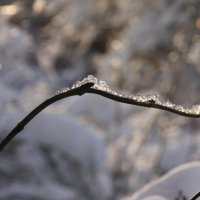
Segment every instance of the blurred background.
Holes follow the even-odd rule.
[[[200,0],[181,0],[177,1],[169,0],[145,0],[141,1],[131,0],[20,0],[0,0],[0,137],[2,138],[13,128],[15,124],[40,103],[59,89],[68,86],[90,74],[105,81],[113,88],[128,94],[136,93],[157,94],[178,104],[189,107],[200,102]],[[160,176],[174,167],[200,158],[200,125],[198,119],[191,119],[158,110],[120,104],[95,95],[85,95],[81,97],[74,97],[58,102],[47,109],[28,125],[24,130],[0,155],[0,199],[5,200],[95,200],[114,200],[129,196],[146,183]]]

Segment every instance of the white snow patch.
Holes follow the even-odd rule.
[[[96,130],[90,129],[72,118],[64,116],[48,115],[44,114],[40,114],[35,118],[25,127],[23,132],[16,137],[21,137],[26,140],[35,144],[42,145],[47,145],[55,148],[60,150],[64,152],[79,162],[85,169],[90,171],[94,173],[94,177],[95,187],[97,186],[97,190],[105,199],[112,194],[112,186],[111,179],[109,175],[107,167],[106,160],[105,146],[103,142],[97,135]],[[0,118],[0,123],[1,131],[7,131],[11,129],[15,125],[17,121],[22,119],[23,113],[8,114],[4,113]]]
[[[197,193],[200,191],[199,187],[200,183],[200,162],[193,162],[191,163],[180,165],[181,166],[175,168],[162,177],[148,184],[143,188],[142,189],[137,191],[132,197],[124,198],[124,200],[141,200],[148,199],[153,196],[156,195],[163,197],[161,198],[171,199],[175,199],[181,191],[183,195],[190,199],[191,198]]]

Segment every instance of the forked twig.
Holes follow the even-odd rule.
[[[60,91],[52,97],[46,100],[38,106],[32,111],[22,120],[10,132],[0,143],[0,153],[4,149],[9,142],[20,132],[21,132],[28,123],[38,114],[47,107],[55,102],[68,97],[78,95],[82,95],[86,93],[91,93],[103,96],[106,98],[111,99],[118,102],[145,107],[150,107],[168,111],[176,114],[188,117],[195,118],[200,118],[200,105],[196,105],[190,108],[185,108],[179,105],[174,104],[168,101],[164,102],[160,99],[158,95],[124,95],[120,94],[113,90],[103,81],[99,81],[93,76],[89,75],[89,76],[81,81],[76,82],[71,88],[66,88]],[[196,200],[200,196],[200,192],[194,196],[191,200]]]

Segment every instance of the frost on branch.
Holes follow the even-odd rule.
[[[128,95],[121,94],[113,90],[109,86],[105,81],[99,81],[93,76],[89,75],[89,76],[85,78],[81,81],[76,82],[71,88],[65,88],[58,92],[52,97],[49,98],[39,105],[32,111],[20,122],[16,126],[2,141],[0,144],[0,151],[2,151],[7,144],[20,132],[21,132],[26,125],[38,114],[44,109],[55,102],[68,97],[78,95],[82,95],[86,93],[91,93],[100,95],[118,102],[135,105],[146,107],[151,107],[159,109],[164,110],[180,115],[196,118],[200,117],[200,105],[196,105],[189,108],[185,108],[179,105],[174,104],[169,101],[162,101],[160,97],[157,95]]]
[[[72,89],[82,86],[87,83],[93,83],[94,85],[85,92],[88,93],[95,93],[111,99],[117,101],[124,103],[142,106],[147,107],[152,107],[173,112],[177,114],[186,116],[191,117],[199,117],[200,113],[200,105],[195,105],[190,108],[185,108],[181,105],[177,105],[169,101],[164,101],[157,95],[151,94],[153,95],[142,95],[144,94],[128,95],[122,94],[110,88],[110,87],[106,82],[101,80],[99,81],[94,77],[90,75],[86,78],[85,78],[81,81],[76,82],[72,87]]]

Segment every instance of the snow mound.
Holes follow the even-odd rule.
[[[23,133],[22,131],[21,137],[35,143],[49,145],[65,152],[74,158],[81,163],[86,167],[93,168],[102,168],[104,164],[105,158],[105,148],[104,144],[102,140],[96,136],[95,131],[89,128],[78,122],[72,118],[64,116],[45,114],[40,114],[35,118],[25,127]],[[1,116],[0,121],[1,131],[3,128],[4,132],[10,129],[25,115],[21,113],[16,113],[14,114],[10,113]]]
[[[160,200],[164,198],[165,199],[174,199],[180,195],[180,194],[185,197],[190,199],[191,198],[197,193],[200,191],[199,187],[200,183],[200,162],[194,162],[190,163],[181,165],[180,166],[175,168],[162,177],[148,184],[143,188],[142,189],[137,191],[132,197],[126,198],[123,200],[141,200],[152,199],[152,196],[158,196]]]
[[[66,153],[66,154],[80,163],[86,171],[91,171],[94,175],[93,182],[97,188],[96,193],[100,195],[105,199],[112,194],[112,186],[110,177],[107,170],[106,161],[105,147],[104,143],[97,135],[94,130],[88,128],[71,117],[41,114],[34,119],[25,127],[23,132],[18,137],[22,138],[22,139],[34,144],[52,147]],[[17,113],[15,114],[5,114],[0,117],[0,123],[1,131],[7,131],[16,124],[17,120],[22,118],[22,113]]]

